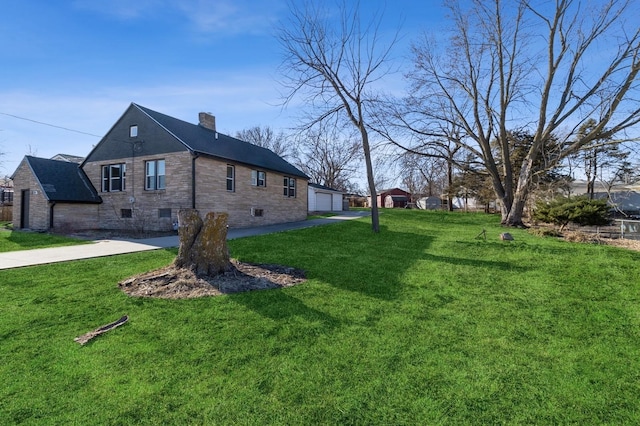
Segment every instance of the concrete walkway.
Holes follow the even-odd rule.
[[[163,237],[142,239],[118,239],[98,240],[90,244],[16,251],[0,253],[0,269],[7,269],[60,262],[121,254],[175,247],[179,245],[179,238],[175,235]],[[336,223],[341,221],[354,219],[370,215],[368,211],[346,211],[339,215],[325,218],[250,228],[234,229],[229,229],[227,239],[233,239],[274,233]]]

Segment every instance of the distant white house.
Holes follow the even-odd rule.
[[[607,199],[609,203],[618,210],[629,215],[640,215],[640,185],[636,184],[617,184],[608,189],[600,182],[596,180],[595,187],[594,197],[600,199]],[[571,188],[572,195],[587,195],[587,182],[582,180],[577,180],[572,183]]]
[[[326,212],[341,211],[343,210],[343,202],[344,192],[318,184],[309,183],[308,188],[308,211]]]

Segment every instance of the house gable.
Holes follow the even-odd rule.
[[[134,157],[151,156],[189,150],[183,143],[152,119],[135,104],[131,104],[128,108],[85,159],[83,166],[90,162],[107,162],[118,159]],[[131,126],[137,126],[136,136],[132,137],[130,133]]]
[[[146,114],[191,151],[195,154],[210,156],[217,159],[246,165],[308,180],[308,176],[300,170],[270,150],[226,135],[201,125],[195,125],[138,105],[132,104]]]

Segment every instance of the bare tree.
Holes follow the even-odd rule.
[[[418,96],[410,96],[404,100],[387,100],[377,116],[375,126],[378,133],[393,146],[401,148],[402,152],[400,156],[406,155],[418,162],[422,162],[438,164],[446,171],[446,186],[444,190],[448,199],[448,208],[451,212],[453,208],[452,200],[456,195],[455,170],[465,170],[470,166],[469,159],[476,157],[476,153],[463,150],[464,146],[461,142],[464,133],[463,129],[454,122],[430,122],[426,125],[422,120],[422,104]],[[476,166],[482,163],[476,160],[474,165]]]
[[[452,34],[444,50],[427,36],[413,46],[415,69],[410,77],[413,84],[414,103],[420,105],[406,121],[437,136],[444,123],[459,125],[464,131],[457,144],[480,159],[490,176],[495,195],[501,202],[502,223],[511,226],[522,226],[523,212],[535,168],[544,150],[544,145],[553,135],[562,134],[561,148],[546,165],[552,167],[593,141],[616,138],[617,142],[637,140],[626,133],[640,122],[638,74],[640,70],[640,27],[626,24],[624,16],[638,16],[637,1],[608,0],[595,7],[571,0],[557,0],[553,2],[486,0],[474,0],[470,2],[448,2]],[[508,128],[527,126],[533,136],[531,144],[517,166],[512,163]],[[581,125],[590,117],[595,117],[595,125],[579,138],[575,138]]]
[[[306,125],[311,126],[332,117],[343,118],[357,129],[365,161],[369,191],[373,201],[371,207],[373,232],[379,232],[378,208],[369,134],[372,111],[377,99],[372,86],[390,71],[390,50],[395,43],[395,37],[384,46],[380,31],[381,15],[376,16],[368,23],[362,24],[358,3],[349,10],[344,3],[339,12],[340,22],[330,21],[335,14],[321,8],[320,2],[306,2],[303,7],[289,1],[290,17],[278,30],[278,38],[285,54],[282,66],[285,87],[289,90],[285,100],[285,104],[300,95],[311,110]]]
[[[262,127],[260,126],[256,126],[236,132],[236,138],[240,139],[246,142],[269,149],[281,157],[285,158],[290,154],[290,150],[288,148],[287,138],[284,132],[275,133],[273,129],[269,126]]]
[[[620,142],[605,140],[598,138],[585,145],[575,154],[575,158],[582,167],[587,183],[587,194],[590,199],[594,199],[596,191],[596,181],[600,180],[609,191],[615,182],[620,180],[630,169],[630,164],[627,160],[631,153],[620,149]],[[585,134],[589,133],[592,127],[596,125],[595,120],[589,119],[579,127],[576,138],[581,138]]]
[[[447,176],[447,165],[444,159],[433,156],[421,155],[410,152],[405,152],[399,156],[399,162],[401,169],[401,182],[412,195],[414,203],[418,198],[425,196],[436,196],[440,197],[445,191],[448,185]]]
[[[361,146],[359,141],[347,136],[341,135],[336,126],[330,126],[325,124],[309,129],[299,136],[296,146],[296,153],[295,164],[316,183],[340,190],[347,191],[353,186],[350,182],[357,170],[357,162],[361,156]]]

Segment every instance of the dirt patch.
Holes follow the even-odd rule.
[[[640,241],[636,240],[626,239],[615,239],[603,238],[599,240],[603,244],[624,248],[635,251],[640,251]]]
[[[304,272],[298,269],[277,265],[252,264],[239,262],[232,258],[232,271],[213,277],[198,277],[191,270],[176,268],[172,265],[160,269],[140,274],[122,281],[118,284],[122,291],[131,296],[140,297],[151,297],[171,299],[192,298],[218,295],[248,291],[290,287],[305,282],[306,278]]]
[[[538,225],[529,229],[533,235],[546,236],[554,236],[570,242],[609,245],[636,251],[640,251],[640,240],[636,240],[627,238],[621,238],[619,226],[595,227],[569,227],[561,232],[557,231],[556,228],[549,225]]]

